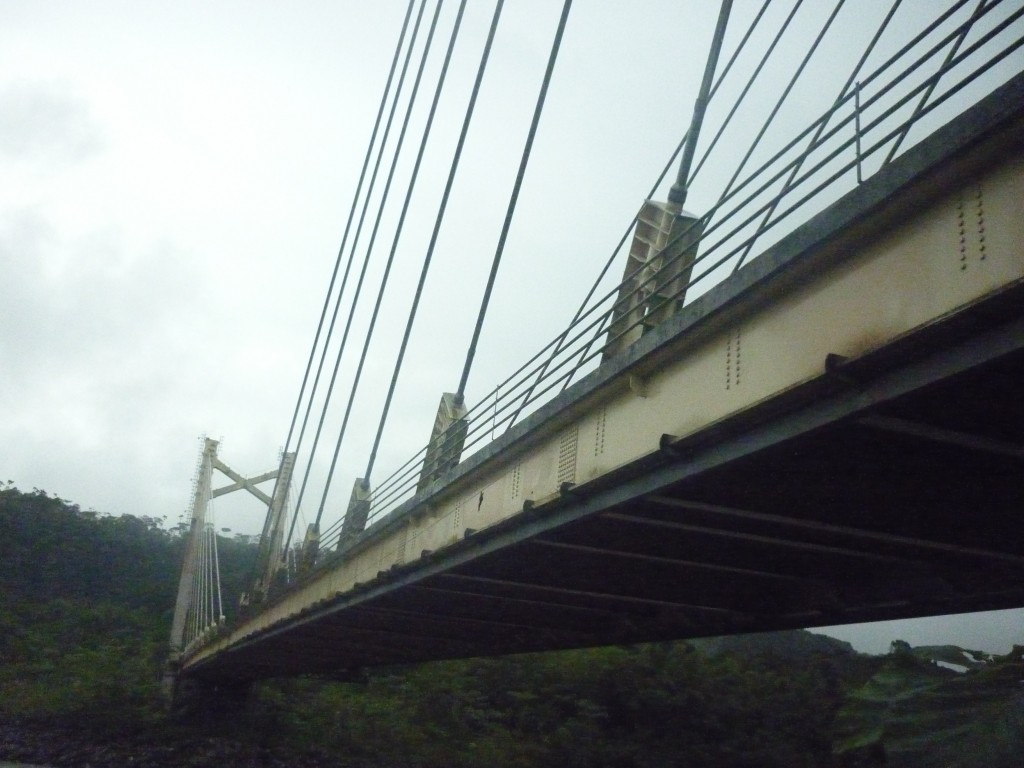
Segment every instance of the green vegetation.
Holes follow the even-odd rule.
[[[112,518],[85,511],[38,491],[27,495],[9,487],[0,492],[0,659],[0,713],[7,716],[70,717],[95,721],[118,720],[128,713],[144,719],[154,715],[157,690],[155,673],[164,652],[169,601],[173,599],[175,565],[179,549],[154,520],[129,517]]]
[[[163,746],[168,762],[151,759],[149,765],[178,765],[197,733],[234,740],[202,764],[279,764],[230,761],[225,755],[271,749],[290,756],[313,747],[364,765],[477,766],[874,766],[887,756],[902,765],[1016,765],[1024,729],[1024,665],[1019,654],[996,661],[949,646],[920,650],[898,643],[888,658],[860,656],[844,643],[801,632],[427,664],[411,668],[374,671],[358,684],[302,679],[265,682],[254,687],[246,713],[210,723],[167,723],[159,685],[183,546],[182,529],[168,531],[154,518],[106,517],[38,491],[24,494],[9,484],[0,491],[0,724],[17,722],[38,729],[86,728],[92,739],[131,738],[126,752]],[[220,539],[226,600],[232,603],[243,587],[256,551],[250,541]],[[47,757],[38,761],[73,766],[87,753],[92,765],[116,764],[126,753],[104,760],[80,750],[77,757]],[[963,675],[935,662],[962,662]],[[40,751],[7,754],[27,760]],[[288,759],[292,765],[325,765]]]
[[[306,681],[263,687],[260,700],[275,706],[284,729],[305,739],[317,739],[346,754],[361,755],[389,764],[409,762],[453,766],[656,766],[680,764],[691,766],[816,766],[829,764],[831,749],[831,719],[841,703],[841,665],[823,656],[799,669],[770,657],[745,659],[726,654],[710,657],[682,643],[428,664],[399,673],[376,675],[363,685],[324,685]],[[295,699],[307,703],[301,712],[288,708]]]
[[[10,484],[0,485],[0,661],[0,717],[68,719],[97,726],[152,722],[164,717],[158,677],[166,658],[168,635],[184,544],[180,531],[164,530],[161,520],[134,516],[112,517],[88,511],[38,490],[24,494]],[[221,543],[226,592],[237,594],[253,558],[252,546],[226,540]]]
[[[863,686],[851,692],[836,721],[836,752],[851,764],[874,764],[865,760],[872,755],[877,762],[883,754],[889,763],[927,768],[954,765],[964,768],[1011,765],[1010,758],[1024,753],[1024,647],[1005,657],[992,659],[983,654],[947,645],[916,649],[897,641],[877,672]],[[976,670],[964,675],[935,663],[942,662]]]

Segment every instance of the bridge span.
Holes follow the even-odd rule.
[[[362,533],[324,554],[322,566],[184,655],[180,674],[193,679],[244,680],[439,659],[794,628],[1024,606],[1024,77],[1019,76],[895,160],[714,288],[704,294]]]

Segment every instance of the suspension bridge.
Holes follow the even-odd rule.
[[[980,1],[879,8],[867,44],[844,66],[848,75],[814,112],[801,103],[802,128],[770,148],[756,131],[747,150],[718,141],[799,14],[800,2],[787,4],[776,28],[761,27],[768,3],[745,17],[723,2],[691,125],[666,168],[679,167],[665,201],[655,199],[660,177],[569,325],[486,396],[470,405],[466,383],[570,8],[564,6],[458,388],[442,395],[425,448],[378,484],[369,480],[419,300],[414,301],[366,472],[352,481],[343,515],[323,524],[337,448],[313,523],[297,526],[325,416],[303,452],[332,334],[349,267],[337,281],[350,233],[347,228],[278,468],[247,478],[219,458],[217,441],[205,440],[197,469],[189,544],[172,628],[170,678],[243,682],[273,676],[351,671],[376,665],[836,624],[1024,606],[1024,399],[1024,58],[1024,10],[1018,2]],[[217,575],[216,538],[204,516],[210,498],[243,489],[267,506],[256,571],[238,614],[227,622]],[[382,156],[395,109],[426,5],[410,3],[363,169]],[[819,43],[842,30],[844,2],[837,2],[766,111],[765,126],[776,120],[794,84],[814,74]],[[502,9],[498,3],[423,267],[422,287]],[[711,204],[691,213],[683,206],[717,160],[730,163]],[[371,321],[337,443],[341,444],[374,329]],[[732,101],[718,124],[704,122],[708,104],[727,92]],[[358,207],[371,199],[365,190],[353,199],[350,228]],[[214,489],[215,471],[233,482]],[[303,476],[295,502],[291,479]]]

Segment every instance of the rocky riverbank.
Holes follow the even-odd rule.
[[[50,724],[0,721],[0,760],[56,768],[178,768],[216,766],[220,768],[381,768],[361,760],[347,760],[319,750],[295,750],[279,745],[260,745],[226,737],[204,735],[196,737],[183,730],[159,728],[122,732]]]

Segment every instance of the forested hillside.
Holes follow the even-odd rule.
[[[165,646],[164,629],[174,589],[174,571],[178,552],[170,536],[153,521],[130,517],[104,517],[38,492],[25,495],[10,487],[0,492],[0,658],[0,711],[7,715],[61,715],[90,718],[148,709],[156,692],[154,674]]]
[[[0,495],[0,758],[52,765],[387,766],[824,766],[899,765],[1017,766],[1024,749],[1024,664],[1019,653],[999,660],[949,647],[916,650],[899,643],[888,657],[863,657],[844,643],[802,632],[425,664],[412,668],[369,671],[363,681],[343,683],[309,679],[266,682],[254,687],[247,710],[210,722],[169,720],[158,690],[183,544],[181,535],[148,518],[102,516],[39,491],[24,494],[8,484]],[[256,549],[245,541],[219,539],[227,599],[241,591]],[[962,660],[963,674],[936,664]]]
[[[9,484],[0,488],[0,665],[0,716],[75,718],[76,722],[119,723],[162,717],[163,707],[159,694],[159,674],[166,657],[167,642],[184,542],[179,532],[165,530],[160,520],[144,517],[103,515],[38,491],[23,493]],[[254,555],[251,547],[222,538],[221,549],[226,591],[236,595]]]

